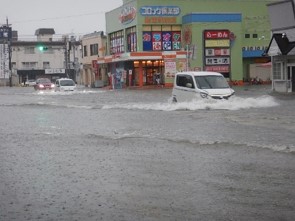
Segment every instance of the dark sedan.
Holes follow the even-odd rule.
[[[40,78],[36,80],[36,84],[34,85],[34,89],[37,90],[43,90],[50,89],[48,90],[54,89],[55,85],[47,78]]]

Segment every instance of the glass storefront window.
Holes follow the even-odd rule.
[[[151,26],[151,31],[147,31],[150,30],[146,27],[150,27],[150,26],[143,26],[143,51],[172,51],[181,50],[181,26],[179,25],[162,25],[164,26],[157,25],[153,25],[155,26]]]
[[[122,30],[117,32],[109,34],[110,38],[110,54],[123,53],[125,51],[124,48],[124,31]]]
[[[139,67],[139,61],[134,61],[134,66],[135,68]]]
[[[136,26],[133,26],[133,27],[126,29],[127,39],[127,52],[133,52],[137,51],[137,39]]]

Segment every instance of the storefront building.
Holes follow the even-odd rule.
[[[107,81],[106,74],[101,72],[101,71],[105,71],[105,69],[98,69],[97,58],[105,55],[105,51],[106,37],[102,31],[100,32],[95,32],[82,36],[81,41],[81,45],[83,53],[82,54],[82,65],[81,76],[79,84],[84,85],[88,87],[101,87],[105,86]]]
[[[250,0],[240,1],[217,0],[207,1],[193,1],[165,0],[160,2],[155,0],[124,0],[122,6],[111,11],[106,14],[107,47],[107,56],[99,58],[97,62],[101,68],[105,68],[114,85],[138,86],[161,84],[172,86],[175,73],[180,71],[193,70],[204,70],[221,72],[230,81],[239,83],[250,79],[250,65],[254,63],[267,63],[269,58],[261,56],[268,45],[270,37],[270,27],[266,3],[265,1],[258,2]]]

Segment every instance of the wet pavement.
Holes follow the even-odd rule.
[[[295,99],[294,94],[282,95],[271,92],[270,86],[263,86],[236,87],[236,96],[228,101],[200,101],[174,104],[170,103],[171,89],[143,90],[109,90],[82,88],[75,92],[65,93],[47,92],[41,93],[29,88],[0,88],[0,220],[155,220],[295,220],[295,148],[294,143],[295,121],[294,115]]]

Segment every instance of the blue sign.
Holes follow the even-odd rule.
[[[12,31],[11,27],[9,27],[3,26],[5,27],[0,27],[0,39],[11,39],[12,35]]]
[[[177,6],[144,6],[140,8],[140,14],[143,16],[177,16],[179,15],[181,11],[179,7]]]

